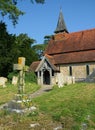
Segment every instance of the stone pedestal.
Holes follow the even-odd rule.
[[[10,111],[10,112],[23,113],[32,111],[36,110],[36,107],[32,106],[32,102],[31,99],[27,98],[25,100],[25,98],[27,95],[16,94],[14,99],[8,103],[8,106],[7,104],[6,109]]]

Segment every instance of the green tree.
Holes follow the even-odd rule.
[[[0,23],[0,76],[7,76],[7,75],[11,70],[12,72],[13,67],[13,63],[14,63],[18,55],[18,51],[16,47],[15,40],[15,35],[8,34],[8,32],[7,32],[5,23],[1,22]]]
[[[43,43],[45,44],[38,44],[33,46],[33,50],[35,50],[35,51],[38,56],[39,60],[42,59],[44,51],[47,45],[47,43]]]
[[[24,12],[20,11],[16,6],[16,1],[14,0],[0,0],[0,12],[3,17],[6,15],[8,15],[9,19],[11,19],[13,24],[13,25],[17,24],[17,23],[19,16],[24,14]]]
[[[35,40],[28,37],[27,34],[20,34],[19,36],[13,35],[8,33],[6,27],[5,23],[1,22],[0,23],[0,76],[6,76],[11,72],[13,71],[13,64],[16,63],[17,63],[18,57],[25,57],[26,59],[26,65],[30,65],[33,61],[38,60],[38,56],[32,46],[35,41]]]
[[[30,36],[29,38],[27,34],[20,34],[18,37],[17,35],[16,42],[17,43],[20,54],[18,55],[22,57],[22,56],[26,58],[26,65],[29,65],[34,61],[38,60],[38,56],[32,46],[34,44],[35,40],[30,38]]]
[[[19,8],[18,10],[17,3],[19,0],[0,0],[0,14],[3,16],[9,15],[8,16],[10,20],[11,18],[13,25],[17,24],[17,23],[19,16],[24,14],[24,12],[22,12]],[[34,2],[35,1],[37,3],[42,3],[43,5],[44,1],[44,0],[30,0],[33,4]]]
[[[33,4],[34,2],[35,1],[37,3],[39,3],[44,4],[45,0],[35,0],[31,0]]]
[[[47,35],[45,36],[44,37],[44,44],[48,44],[48,43],[53,36],[54,35]]]
[[[44,43],[42,44],[38,44],[33,46],[33,48],[37,54],[39,58],[39,59],[43,59],[42,58],[44,54],[44,52],[48,44],[48,43],[50,40],[52,36],[53,35],[46,35],[44,38]]]

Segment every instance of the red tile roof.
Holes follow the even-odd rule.
[[[47,59],[54,70],[55,71],[59,71],[55,65],[56,61],[55,63],[54,57],[49,55],[45,54],[46,59]]]
[[[52,40],[50,41],[47,48],[45,52],[45,54],[52,55],[59,53],[62,53],[60,54],[65,53],[72,52],[81,51],[95,49],[95,29],[90,29],[92,30],[88,30],[77,32],[66,34],[66,38],[65,36],[64,40],[57,40],[59,41]]]
[[[29,68],[29,71],[35,71],[40,62],[41,61],[36,61],[32,63]]]
[[[54,61],[55,59],[55,64],[65,64],[78,63],[90,62],[94,61],[95,63],[95,50],[93,50],[89,51],[91,50],[87,51],[74,52],[62,54],[59,54],[53,55]]]
[[[55,62],[54,64],[63,64],[72,63],[87,62],[91,62],[95,61],[95,29],[90,29],[92,30],[88,30],[77,32],[71,33],[64,35],[64,40],[62,37],[59,41],[59,37],[58,40],[56,40],[52,39],[49,43],[47,48],[45,52],[45,54],[51,55],[54,58]],[[54,37],[56,37],[55,35]]]
[[[51,62],[49,63],[55,64],[55,60],[54,60],[53,56],[45,54],[45,57]]]

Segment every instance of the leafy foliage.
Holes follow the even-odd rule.
[[[18,0],[0,0],[0,12],[3,17],[7,15],[8,15],[9,19],[11,19],[13,24],[13,25],[17,24],[18,19],[20,15],[25,15],[23,14],[25,13],[18,9],[17,5],[16,7]],[[44,1],[45,0],[35,0],[35,2],[38,3],[42,3],[43,5]],[[33,4],[34,0],[33,0],[31,0]]]
[[[25,75],[25,81],[27,82],[31,82],[29,83],[33,82],[37,83],[37,78],[34,72],[26,72]]]
[[[40,61],[41,58],[42,60],[42,58],[44,54],[44,52],[52,36],[53,35],[46,35],[44,38],[44,43],[42,44],[38,44],[33,46],[33,48],[38,56]]]
[[[35,40],[28,37],[27,34],[20,34],[18,37],[17,35],[16,42],[19,49],[19,53],[20,52],[19,56],[27,58],[26,59],[26,65],[29,65],[34,61],[38,60],[38,56],[35,51],[33,47],[32,46],[35,41]]]
[[[38,57],[34,49],[31,47],[34,41],[34,40],[30,38],[25,34],[21,34],[18,36],[13,35],[9,34],[8,34],[5,23],[2,23],[1,21],[0,26],[0,31],[1,29],[0,34],[0,75],[3,76],[7,76],[9,73],[13,71],[13,64],[16,63],[17,63],[18,59],[18,57],[25,57],[26,59],[26,65],[30,65],[34,60],[38,60]]]
[[[18,76],[18,72],[16,71],[12,71],[14,72],[10,72],[7,77],[8,77],[9,81],[12,81],[13,76]]]
[[[43,44],[38,44],[33,46],[33,48],[38,56],[39,59],[42,59],[44,51],[47,45],[47,43]]]
[[[19,16],[24,14],[24,12],[20,11],[16,6],[16,1],[15,0],[11,1],[13,0],[0,0],[0,12],[2,16],[8,15],[9,19],[11,19],[13,23],[13,25],[17,24],[17,19],[18,21]]]
[[[15,61],[18,55],[18,50],[16,48],[15,39],[15,35],[8,34],[8,32],[6,30],[6,25],[5,24],[1,22],[0,25],[0,75],[6,76],[12,69],[13,64]]]
[[[48,44],[48,43],[53,36],[54,35],[47,35],[45,36],[44,37],[44,44]]]
[[[35,0],[36,3],[39,3],[44,4],[45,0]],[[30,0],[32,1],[33,4],[34,2],[34,0]]]

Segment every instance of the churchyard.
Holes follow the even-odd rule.
[[[20,129],[27,130],[29,129],[34,130],[57,130],[61,129],[68,130],[94,130],[95,128],[95,84],[79,83],[75,83],[77,84],[69,85],[65,86],[61,88],[56,87],[55,85],[52,90],[42,94],[41,96],[32,99],[32,103],[31,105],[36,107],[37,109],[34,111],[27,112],[25,113],[21,113],[11,112],[5,109],[1,109],[0,112],[0,130],[22,130]],[[4,88],[0,86],[0,105],[7,103],[13,99],[15,94],[17,94],[18,89],[17,86],[15,86],[8,82]],[[26,82],[25,89],[25,93],[28,95],[41,88],[35,83],[31,82]]]

